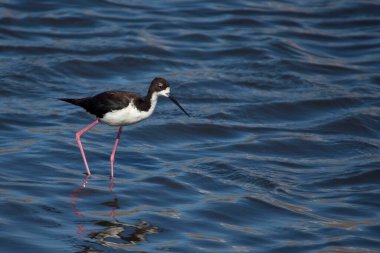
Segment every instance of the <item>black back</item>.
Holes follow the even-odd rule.
[[[60,100],[79,106],[83,108],[88,112],[94,115],[98,118],[102,118],[106,113],[115,110],[119,110],[124,108],[128,106],[133,99],[138,104],[143,104],[144,100],[140,97],[134,94],[128,92],[122,91],[108,91],[96,95],[93,97],[89,97],[77,99],[60,99]]]

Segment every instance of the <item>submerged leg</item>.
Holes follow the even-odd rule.
[[[113,170],[114,172],[114,159],[118,143],[121,135],[122,129],[122,127],[120,127],[118,133],[117,137],[115,141],[113,149],[110,157],[111,167],[111,177],[112,179],[114,175]]]
[[[99,121],[98,119],[83,129],[81,130],[76,133],[76,139],[83,158],[85,164],[86,170],[87,175],[91,175],[88,165],[85,155],[80,139],[81,135],[85,133],[85,132],[89,130],[97,124],[99,123]]]

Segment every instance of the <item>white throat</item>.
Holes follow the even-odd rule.
[[[162,96],[169,97],[170,93],[170,87],[165,88],[167,89],[157,92],[158,97],[159,96]]]

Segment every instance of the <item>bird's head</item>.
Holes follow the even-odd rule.
[[[151,83],[150,89],[154,92],[159,96],[163,96],[168,97],[170,96],[170,87],[168,81],[167,82],[164,78],[158,77],[157,77],[153,79]]]
[[[167,97],[183,111],[186,115],[190,117],[190,116],[183,108],[175,98],[171,95],[170,90],[170,86],[168,81],[163,78],[159,77],[157,77],[153,79],[150,86],[150,91],[157,94],[157,96],[163,96]]]

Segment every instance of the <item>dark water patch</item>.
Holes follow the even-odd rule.
[[[157,128],[161,128],[158,135],[154,135],[153,142],[162,143],[168,145],[176,145],[176,139],[180,137],[175,133],[181,133],[182,136],[187,135],[190,141],[201,140],[205,140],[205,137],[209,141],[220,138],[226,139],[233,138],[241,136],[245,132],[250,131],[250,129],[243,126],[238,126],[232,127],[221,125],[208,123],[200,124],[192,124],[191,126],[177,123],[170,124],[166,124],[163,128],[160,125],[146,126],[145,129],[149,129],[149,131],[143,131],[137,134],[143,139],[147,139],[152,137],[151,133],[158,131]]]
[[[25,3],[24,1],[18,1],[17,3],[13,3],[7,2],[3,3],[2,7],[5,8],[12,10],[16,10],[22,12],[24,11],[29,12],[36,12],[53,11],[59,7],[52,3],[42,2],[30,2],[26,4]]]
[[[330,152],[332,157],[345,157],[348,155],[359,155],[365,152],[376,153],[378,147],[366,143],[348,142],[327,142],[315,140],[310,140],[307,138],[295,138],[280,136],[279,136],[268,139],[264,138],[251,143],[233,144],[215,148],[210,150],[219,151],[219,152],[224,151],[230,146],[235,150],[232,152],[241,153],[239,152],[249,153],[253,152],[264,155],[267,153],[273,153],[280,157],[291,157],[295,158],[310,157],[323,157],[323,153]]]
[[[274,48],[276,53],[281,55],[294,58],[302,60],[311,55],[313,55],[313,52],[309,52],[297,45],[293,42],[285,41],[277,41],[272,43],[272,47]]]
[[[221,180],[217,181],[212,178],[214,177],[211,173],[210,175],[206,169],[205,171],[202,167],[200,168],[181,168],[186,171],[188,176],[191,178],[191,183],[197,186],[200,192],[209,192],[218,191],[229,192],[233,192],[238,189],[235,187],[237,186],[231,185]],[[184,178],[188,178],[186,177],[181,177]]]
[[[49,25],[48,27],[54,28],[61,29],[66,27],[72,29],[73,26],[77,26],[82,28],[85,27],[92,28],[96,27],[96,20],[92,20],[88,17],[84,16],[85,17],[78,17],[72,16],[74,17],[47,17],[25,18],[17,18],[5,17],[0,19],[0,22],[4,25],[18,27],[30,26],[36,29],[41,26],[45,29],[47,29],[47,24]]]
[[[378,85],[380,85],[380,75],[376,75],[372,77],[373,82]]]
[[[216,41],[212,38],[213,37],[208,36],[198,33],[194,33],[192,34],[183,34],[179,36],[174,38],[175,40],[184,41],[190,44],[195,42],[200,43],[200,42],[207,43],[212,43]]]
[[[365,19],[361,18],[363,19],[354,20],[336,21],[336,20],[332,22],[322,22],[316,26],[321,28],[336,29],[348,29],[352,31],[352,29],[364,29],[367,27],[371,29],[371,28],[380,24],[380,21],[377,19]]]
[[[328,186],[334,185],[335,187],[347,185],[356,185],[367,184],[365,185],[373,184],[377,184],[380,179],[379,175],[380,171],[378,170],[372,170],[370,171],[365,172],[359,173],[361,172],[354,173],[357,175],[351,175],[353,174],[348,175],[345,177],[340,177],[333,179],[324,181],[324,182],[319,183],[321,186],[326,185],[330,185]]]
[[[363,39],[359,45],[359,43],[347,45],[343,44],[340,44],[324,45],[323,51],[327,52],[331,55],[336,55],[336,56],[349,58],[357,56],[362,56],[363,54],[376,53],[377,53],[379,49],[377,48],[378,41],[363,41]],[[317,45],[313,45],[314,48],[319,49],[321,47]],[[367,55],[365,56],[371,58],[371,55]]]
[[[176,191],[183,191],[185,195],[186,193],[186,192],[195,190],[193,189],[189,189],[189,186],[186,186],[175,181],[175,180],[163,177],[152,177],[144,180],[142,181],[159,185],[166,185],[164,186],[169,187],[172,189]]]
[[[300,71],[304,73],[309,73],[309,75],[312,71],[314,74],[329,75],[334,75],[332,76],[340,75],[351,74],[355,73],[356,74],[360,73],[360,71],[349,66],[345,66],[341,64],[337,63],[324,64],[320,63],[316,63],[300,61],[295,61],[289,62],[291,61],[284,60],[279,64],[283,64],[287,66],[291,71],[298,72]]]
[[[254,26],[258,26],[262,24],[256,20],[247,18],[236,18],[232,19],[229,19],[217,22],[221,25],[232,26],[236,26],[234,25],[241,27],[248,27],[250,28]]]
[[[241,109],[247,117],[257,118],[258,117],[268,119],[272,119],[276,121],[285,120],[289,120],[293,121],[298,120],[308,120],[317,118],[321,116],[324,117],[327,115],[334,115],[344,113],[352,107],[358,107],[363,103],[360,99],[352,98],[346,98],[342,97],[342,98],[311,99],[298,101],[295,99],[291,101],[281,102],[272,102],[268,104],[264,103],[249,105],[243,107],[239,107],[233,111],[236,113]]]
[[[347,134],[348,133],[355,133],[355,135],[362,136],[374,136],[374,132],[369,128],[365,125],[361,123],[363,118],[362,116],[348,116],[338,119],[337,119],[332,122],[327,122],[318,126],[313,129],[318,129],[318,131],[321,131],[330,133],[334,133],[338,134],[343,132]]]
[[[124,73],[133,69],[140,71],[143,65],[145,69],[150,68],[153,70],[159,67],[158,66],[155,59],[142,59],[139,57],[120,57],[112,58],[107,61],[94,61],[72,60],[61,63],[55,67],[56,70],[67,75],[78,75],[84,78],[90,78],[93,72],[97,73],[96,77],[100,78],[104,78],[113,74],[114,73]],[[170,61],[169,64],[177,65],[176,62]],[[163,64],[165,61],[160,60]]]
[[[279,186],[274,182],[267,178],[262,177],[259,175],[255,175],[255,171],[252,171],[246,168],[238,168],[234,166],[225,164],[220,161],[214,161],[212,162],[202,163],[199,168],[208,172],[207,173],[222,180],[225,180],[235,182],[239,182],[242,184],[250,184],[267,189],[268,190],[272,190]]]
[[[215,51],[216,50],[211,50],[208,52],[209,58],[210,56],[212,57],[223,58],[220,56],[228,57],[229,59],[233,59],[234,57],[239,58],[243,56],[249,56],[257,58],[261,58],[265,55],[259,50],[257,50],[253,48],[247,47],[240,47],[238,48],[231,48],[220,51],[221,50]]]

